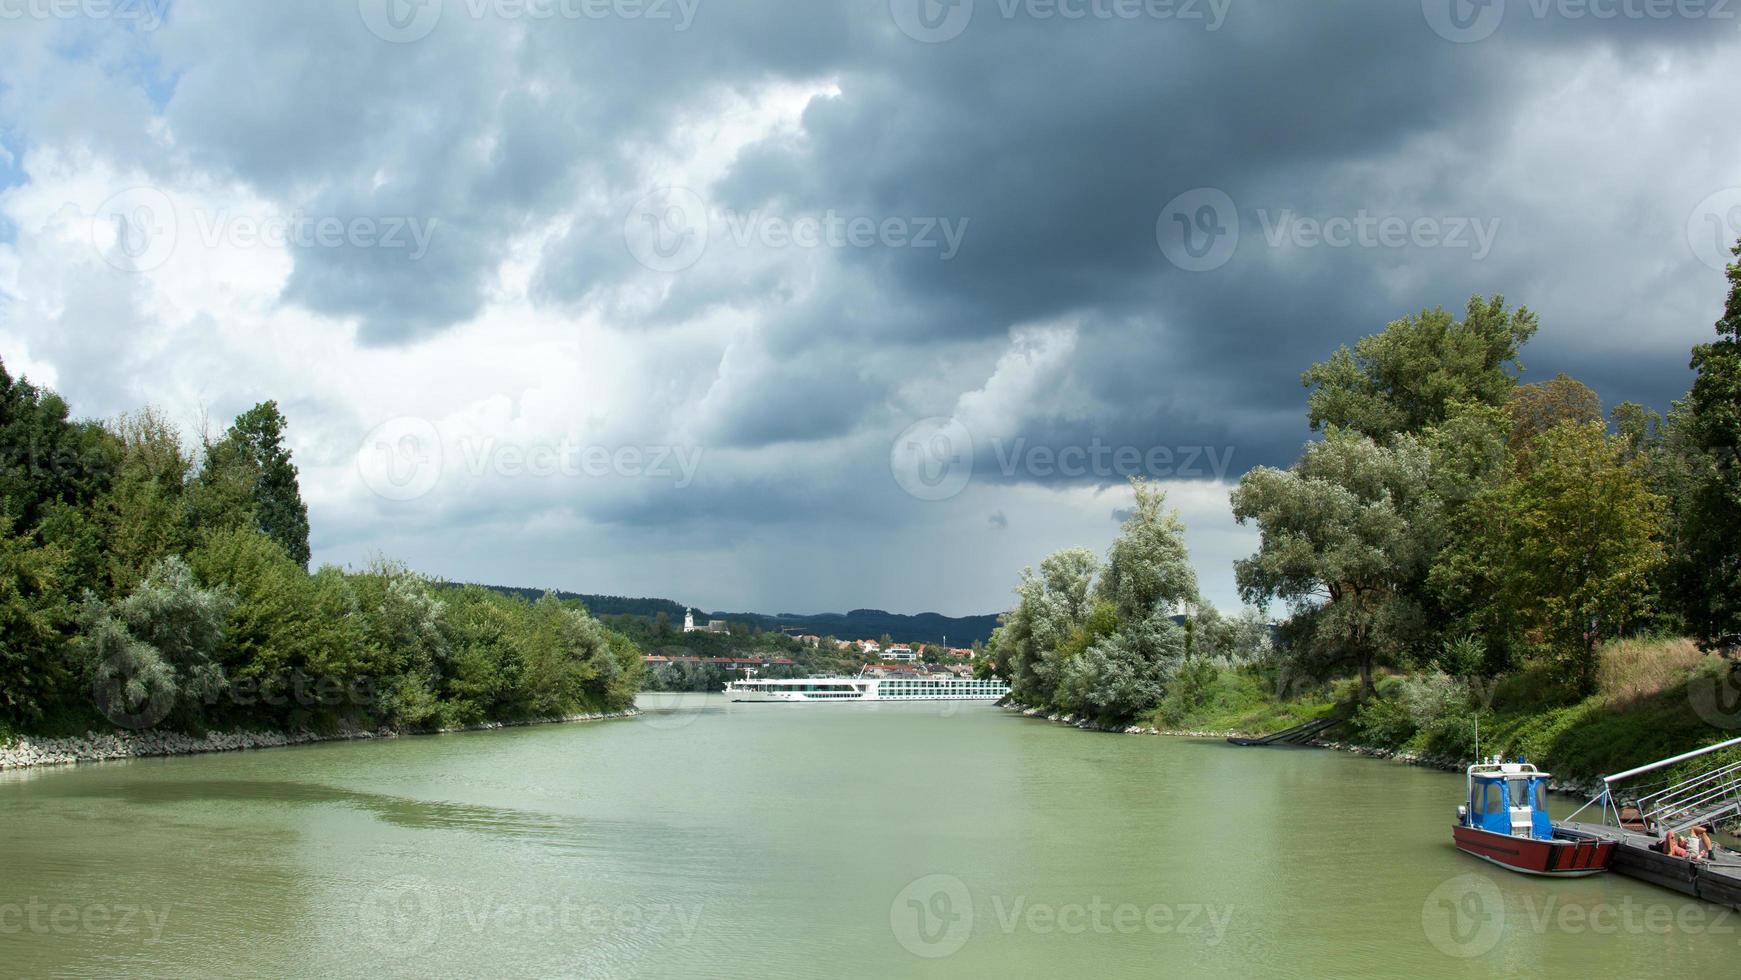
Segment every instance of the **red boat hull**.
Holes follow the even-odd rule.
[[[1617,846],[1615,841],[1559,839],[1548,841],[1506,835],[1458,825],[1453,827],[1456,846],[1463,851],[1515,871],[1537,875],[1571,877],[1592,875],[1607,870]]]

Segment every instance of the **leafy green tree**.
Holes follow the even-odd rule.
[[[308,512],[300,494],[297,469],[284,442],[285,421],[275,401],[262,402],[237,418],[223,438],[206,446],[206,460],[198,481],[196,518],[201,526],[210,530],[221,530],[250,523],[277,542],[293,560],[306,567],[310,559]]]
[[[437,696],[440,676],[449,659],[451,643],[445,624],[445,603],[436,596],[429,581],[396,564],[377,562],[365,573],[353,578],[371,677],[380,693],[379,710],[384,721],[417,726],[438,719],[440,708]]]
[[[80,643],[98,708],[118,727],[137,729],[152,728],[175,711],[180,695],[173,666],[150,645],[132,636],[110,607],[90,595],[80,617]]]
[[[1688,625],[1704,640],[1711,641],[1741,633],[1741,461],[1736,457],[1741,450],[1741,261],[1727,267],[1728,291],[1722,318],[1716,323],[1717,341],[1694,347],[1691,365],[1698,375],[1676,418],[1684,438],[1686,482],[1682,499],[1676,501],[1678,542],[1676,589]],[[1734,252],[1741,259],[1740,242]]]
[[[378,684],[363,636],[357,600],[349,580],[335,568],[324,568],[311,577],[264,533],[245,527],[216,532],[192,556],[191,563],[203,582],[230,590],[237,598],[228,618],[220,660],[236,684],[236,706],[281,723],[296,725],[347,718],[374,710],[374,688]]]
[[[1373,669],[1385,656],[1418,644],[1424,626],[1420,595],[1441,521],[1440,503],[1430,492],[1430,452],[1417,438],[1404,434],[1387,447],[1351,430],[1330,428],[1323,441],[1309,445],[1302,459],[1288,472],[1263,467],[1247,472],[1231,497],[1237,522],[1255,522],[1261,533],[1259,552],[1234,564],[1241,597],[1255,606],[1279,599],[1291,604],[1302,631],[1297,652],[1305,664],[1352,663],[1358,668],[1363,696],[1373,693]]]
[[[1485,300],[1472,296],[1461,322],[1440,307],[1392,322],[1381,333],[1361,339],[1352,351],[1346,347],[1306,371],[1301,379],[1309,390],[1309,420],[1315,432],[1333,427],[1353,430],[1381,442],[1401,433],[1415,433],[1443,420],[1457,401],[1503,406],[1516,384],[1520,348],[1538,331],[1537,317],[1527,309],[1508,310],[1502,296]]]
[[[1210,605],[1202,604],[1193,620],[1191,656],[1212,659],[1230,667],[1268,662],[1273,654],[1273,640],[1267,618],[1261,610],[1248,607],[1235,616],[1224,615]]]
[[[27,536],[12,533],[13,518],[0,514],[0,719],[21,725],[37,721],[62,695],[69,679],[66,668],[67,630],[75,612],[69,595],[71,584],[65,577],[65,555],[57,546],[37,547]]]
[[[1569,422],[1579,424],[1600,421],[1603,417],[1600,398],[1592,389],[1567,375],[1561,374],[1547,382],[1524,385],[1515,390],[1506,406],[1506,411],[1511,420],[1511,450],[1521,456],[1536,437],[1562,423]]]
[[[209,707],[216,706],[228,691],[228,682],[219,658],[226,626],[237,599],[228,591],[203,588],[186,562],[177,555],[163,559],[126,598],[111,605],[89,595],[81,620],[85,650],[103,709],[113,721],[126,727],[149,727],[169,718],[184,727],[201,725]]]
[[[631,706],[645,676],[644,653],[629,637],[612,630],[606,630],[608,654],[613,663],[613,669],[608,672],[601,672],[603,704],[596,706],[611,710],[619,710]],[[717,686],[708,690],[718,690]]]
[[[1197,584],[1184,541],[1184,527],[1176,513],[1166,509],[1164,490],[1139,479],[1131,481],[1136,504],[1109,550],[1107,564],[1097,586],[1101,626],[1091,614],[1085,651],[1058,665],[1061,706],[1109,721],[1123,722],[1151,711],[1164,695],[1166,685],[1187,651],[1187,633],[1171,619],[1175,608],[1200,601]]]
[[[1165,509],[1165,492],[1140,478],[1132,481],[1136,505],[1110,548],[1106,568],[1099,582],[1099,595],[1113,604],[1122,622],[1144,622],[1157,612],[1169,615],[1178,604],[1199,602],[1197,581],[1184,540],[1185,528],[1176,513]]]
[[[114,594],[127,594],[166,557],[185,551],[189,541],[187,504],[184,492],[192,467],[173,425],[158,412],[149,409],[115,420],[111,429],[120,449],[119,463],[109,491],[97,503],[107,544],[109,581]]]
[[[1059,663],[1058,705],[1068,711],[1087,714],[1107,722],[1122,723],[1148,713],[1158,705],[1186,653],[1186,634],[1164,610],[1157,610],[1143,619],[1123,622],[1111,634],[1099,640],[1079,655]]]
[[[507,672],[506,655],[524,621],[523,600],[510,600],[480,587],[469,586],[447,595],[448,617],[452,640],[452,654],[442,693],[449,723],[456,726],[476,723],[501,714],[511,681]]]
[[[1053,554],[1042,561],[1037,576],[1032,568],[1025,569],[1015,590],[1019,600],[1015,608],[1002,616],[992,639],[1009,677],[1015,701],[1041,707],[1053,704],[1057,689],[1056,661],[1045,656],[1057,650],[1085,623],[1092,607],[1092,588],[1100,562],[1089,549],[1073,548]]]
[[[1457,545],[1492,535],[1500,517],[1488,504],[1485,496],[1511,478],[1515,466],[1510,447],[1513,418],[1505,409],[1476,403],[1459,403],[1446,420],[1428,430],[1424,438],[1430,454],[1430,486],[1442,509],[1442,527],[1420,599],[1428,631],[1442,636],[1450,634],[1505,635],[1496,621],[1492,595],[1498,587],[1498,570],[1486,564],[1482,555]],[[1495,675],[1511,665],[1511,645],[1495,640],[1481,672]]]
[[[1578,424],[1567,422],[1539,435],[1530,447],[1532,466],[1484,496],[1477,505],[1495,518],[1480,536],[1461,540],[1453,550],[1467,554],[1467,565],[1484,569],[1492,608],[1491,628],[1529,646],[1559,667],[1562,676],[1585,696],[1594,692],[1598,649],[1603,641],[1621,635],[1650,608],[1652,576],[1662,561],[1663,501],[1648,488],[1643,460],[1626,460],[1624,440],[1609,436],[1602,422]]]
[[[85,507],[106,488],[114,466],[113,446],[98,426],[70,421],[67,404],[56,393],[32,385],[23,379],[13,379],[0,361],[0,514],[8,517],[19,534],[35,529],[47,508],[56,503]]]

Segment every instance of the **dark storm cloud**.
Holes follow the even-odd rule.
[[[1653,294],[1707,288],[1708,275],[1687,259],[1677,223],[1708,186],[1666,217],[1657,200],[1620,201],[1504,158],[1523,104],[1550,87],[1576,108],[1582,80],[1691,70],[1734,49],[1734,24],[1697,16],[1598,19],[1557,2],[1510,2],[1474,43],[1456,43],[1433,29],[1436,2],[1231,3],[1219,28],[1183,19],[1040,19],[1024,3],[980,0],[965,31],[941,44],[919,43],[896,24],[905,0],[702,4],[685,28],[642,18],[501,19],[490,3],[445,0],[441,22],[413,43],[388,43],[366,29],[356,0],[302,5],[177,5],[170,25],[136,40],[145,56],[111,55],[110,69],[136,71],[176,136],[171,149],[145,139],[150,114],[92,130],[91,143],[123,155],[173,157],[313,216],[399,218],[434,223],[426,254],[350,247],[296,249],[282,300],[358,323],[368,344],[415,344],[479,314],[517,237],[557,215],[572,220],[536,253],[530,295],[551,309],[594,312],[623,331],[667,328],[725,310],[749,323],[702,391],[695,428],[710,446],[745,449],[844,438],[900,414],[944,414],[988,380],[971,362],[915,396],[897,390],[964,344],[994,350],[1020,325],[1068,320],[1077,334],[1069,361],[1050,382],[1069,402],[1015,406],[997,438],[1055,450],[1084,445],[1232,449],[1234,469],[1290,462],[1305,436],[1300,370],[1389,320],[1431,305],[1457,309],[1475,291],[1548,307],[1530,371],[1582,373],[1613,403],[1627,397],[1663,407],[1686,387],[1684,342],[1660,342],[1639,362],[1627,335],[1663,334],[1666,312],[1581,308],[1563,284],[1585,269],[1613,282],[1648,251]],[[710,206],[742,215],[823,213],[964,223],[957,254],[910,247],[837,248],[794,262],[764,262],[719,235],[693,268],[650,274],[624,245],[624,217],[662,177],[649,160],[701,144],[733,100],[778,82],[833,88],[809,102],[798,125],[744,148],[705,192]],[[1362,212],[1503,222],[1491,255],[1437,249],[1291,249],[1265,241],[1277,214],[1348,218]],[[1217,187],[1235,203],[1241,245],[1224,265],[1196,273],[1175,267],[1157,244],[1157,218],[1179,193]],[[994,481],[1106,482],[997,466],[981,444],[975,460]],[[1600,219],[1617,213],[1640,233],[1624,239]],[[1622,142],[1635,118],[1603,119]],[[1548,164],[1597,169],[1592,159],[1563,158]]]
[[[736,207],[842,208],[969,218],[973,229],[958,258],[943,264],[913,249],[849,252],[841,259],[920,312],[865,332],[863,343],[908,344],[1000,335],[1013,324],[1092,312],[1071,373],[1105,405],[1094,418],[1028,419],[1030,444],[1219,445],[1237,447],[1240,468],[1291,461],[1305,435],[1299,372],[1312,362],[1399,316],[1438,305],[1458,312],[1471,293],[1502,293],[1529,303],[1528,286],[1565,251],[1495,253],[1414,247],[1398,251],[1320,250],[1294,262],[1264,241],[1264,224],[1282,212],[1352,217],[1364,209],[1483,226],[1514,241],[1549,238],[1541,230],[1591,205],[1481,196],[1482,154],[1508,137],[1521,87],[1534,84],[1529,58],[1582,49],[1636,66],[1664,56],[1699,57],[1718,42],[1721,24],[1693,19],[1594,24],[1513,5],[1508,21],[1482,44],[1454,44],[1432,32],[1416,3],[1237,6],[1223,30],[1209,34],[1177,22],[1061,23],[982,16],[946,45],[880,45],[880,58],[841,76],[839,97],[815,101],[804,117],[804,142],[777,140],[745,152],[719,191]],[[1238,203],[1244,240],[1230,264],[1205,274],[1168,267],[1155,245],[1155,217],[1174,195],[1198,186],[1221,187]],[[1660,405],[1685,388],[1686,373],[1665,369],[1627,394]],[[1532,361],[1550,362],[1578,347],[1550,329],[1537,343]],[[797,347],[841,324],[789,322],[787,342]],[[1355,168],[1388,163],[1395,171],[1368,186]],[[1416,141],[1449,143],[1441,152],[1406,157]],[[1685,259],[1677,244],[1664,243],[1671,261]]]

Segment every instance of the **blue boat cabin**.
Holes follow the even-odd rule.
[[[1505,764],[1494,768],[1499,771],[1470,773],[1470,799],[1467,811],[1467,825],[1494,833],[1545,840],[1555,839],[1548,804],[1548,774],[1538,772],[1526,764]]]

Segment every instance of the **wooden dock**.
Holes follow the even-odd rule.
[[[1614,840],[1619,842],[1610,870],[1686,895],[1741,911],[1741,854],[1724,848],[1709,860],[1695,862],[1662,854],[1650,848],[1658,839],[1637,832],[1608,825],[1566,821],[1560,828],[1575,836],[1597,839]]]

